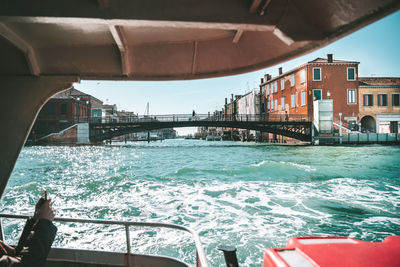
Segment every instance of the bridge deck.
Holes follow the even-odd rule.
[[[95,141],[99,141],[126,134],[137,132],[149,131],[158,129],[180,127],[194,127],[199,126],[232,128],[256,130],[258,131],[274,133],[304,141],[311,141],[311,119],[309,115],[289,115],[285,114],[273,115],[222,115],[199,114],[194,116],[188,114],[174,115],[150,115],[146,116],[112,117],[94,117],[89,120],[91,132],[90,140]]]

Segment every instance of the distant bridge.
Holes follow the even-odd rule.
[[[97,117],[91,118],[89,122],[90,132],[90,141],[96,142],[131,133],[149,131],[159,129],[181,127],[200,127],[198,126],[233,128],[254,130],[276,134],[304,141],[311,141],[311,131],[312,123],[309,115],[288,115],[284,114],[274,115],[220,115],[198,114],[194,116],[187,114],[174,115],[151,115],[139,116],[119,117],[114,119],[111,117]]]

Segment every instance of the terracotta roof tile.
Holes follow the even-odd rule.
[[[85,96],[90,97],[90,98],[102,103],[102,101],[91,95],[85,93],[74,88],[71,88],[71,89],[61,92],[50,98],[55,99],[71,99],[71,98],[75,99],[80,96]]]
[[[313,60],[308,62],[309,63],[328,63],[328,59],[326,58],[317,58]],[[360,63],[355,61],[351,61],[339,60],[333,59],[332,63],[350,63],[357,64]]]
[[[359,85],[362,86],[371,86],[394,85],[400,85],[400,77],[359,77]]]
[[[71,88],[71,89],[61,92],[57,94],[52,97],[54,99],[59,99],[74,98],[74,96],[80,96],[84,95],[89,96],[89,95],[74,88]]]

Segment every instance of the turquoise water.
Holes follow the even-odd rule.
[[[121,144],[108,146],[52,147],[25,147],[21,153],[1,203],[0,211],[5,213],[30,214],[43,186],[48,189],[53,200],[58,217],[88,218],[139,221],[164,222],[188,226],[198,231],[211,266],[224,266],[223,254],[215,249],[220,243],[237,246],[240,266],[261,266],[264,248],[284,246],[289,237],[314,235],[321,236],[333,235],[346,236],[371,241],[382,241],[387,235],[400,235],[400,146],[360,146],[338,147],[284,146],[234,142],[210,142],[194,140],[167,140],[162,142]],[[54,247],[75,247],[100,250],[125,251],[125,232],[121,227],[58,223],[59,232]],[[189,235],[170,230],[158,230],[142,227],[131,229],[132,250],[137,253],[151,253],[176,257],[190,263],[194,262],[194,246]],[[14,220],[6,220],[5,225],[6,239],[12,243],[19,235],[22,225]]]

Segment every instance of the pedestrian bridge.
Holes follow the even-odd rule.
[[[233,128],[254,130],[276,134],[304,141],[311,141],[311,130],[312,124],[310,115],[289,115],[285,114],[271,115],[267,114],[263,115],[244,115],[240,114],[236,115],[223,115],[197,114],[193,116],[190,114],[174,114],[170,115],[147,115],[141,116],[111,117],[94,117],[89,119],[90,135],[90,142],[96,142],[131,133],[148,131],[166,128],[187,127],[216,127]]]

